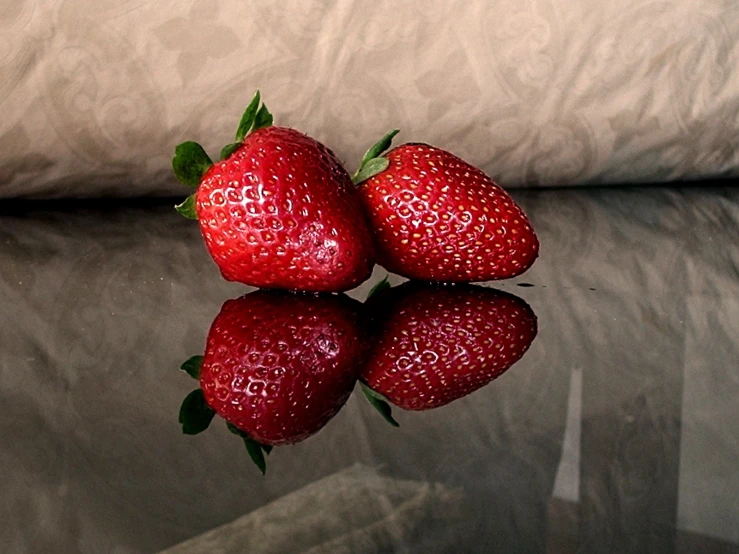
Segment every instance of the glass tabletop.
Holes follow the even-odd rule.
[[[350,397],[297,444],[273,448],[263,477],[241,442],[216,415],[207,432],[184,435],[178,416],[183,399],[197,386],[179,366],[191,356],[204,354],[210,327],[228,300],[256,298],[254,289],[223,281],[205,250],[196,225],[179,217],[167,202],[6,203],[0,215],[0,292],[4,314],[0,328],[0,393],[5,416],[0,419],[0,542],[3,552],[110,553],[529,552],[739,552],[739,249],[739,189],[729,187],[637,188],[521,191],[513,194],[531,218],[542,242],[541,257],[530,271],[513,280],[480,284],[485,293],[470,296],[467,288],[444,288],[447,297],[424,296],[420,313],[458,302],[490,316],[493,330],[503,297],[536,321],[536,331],[497,378],[439,406],[420,411],[391,408],[399,427],[390,426],[356,387]],[[347,294],[357,319],[375,322],[354,338],[367,348],[354,357],[360,365],[376,357],[391,326],[369,309],[405,281],[377,266],[371,280]],[[371,288],[386,277],[393,288],[365,301]],[[305,308],[296,300],[292,309],[296,319]]]

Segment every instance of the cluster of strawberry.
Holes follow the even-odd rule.
[[[207,248],[226,279],[266,289],[315,292],[342,292],[367,280],[376,261],[390,271],[416,280],[391,289],[385,280],[374,288],[364,305],[343,295],[297,295],[278,290],[260,290],[226,302],[211,326],[204,355],[191,358],[181,368],[199,380],[199,387],[187,396],[180,409],[180,422],[187,435],[206,430],[216,413],[227,421],[229,430],[242,438],[253,461],[265,472],[265,457],[275,445],[293,444],[317,432],[341,409],[359,380],[366,398],[394,426],[390,403],[410,411],[440,407],[475,391],[500,375],[524,355],[537,334],[537,318],[521,298],[492,289],[469,285],[441,286],[428,282],[468,282],[514,277],[530,267],[538,254],[539,242],[524,213],[500,187],[477,169],[447,152],[422,144],[405,144],[386,153],[397,131],[392,131],[368,151],[352,178],[328,148],[293,129],[272,127],[272,117],[257,93],[241,119],[234,143],[226,146],[215,164],[197,143],[179,144],[172,166],[182,182],[198,189],[176,209],[184,215],[198,220]]]
[[[375,261],[392,272],[411,279],[445,282],[476,282],[515,277],[528,269],[538,256],[539,243],[527,216],[508,194],[480,170],[448,152],[425,144],[408,143],[386,152],[398,130],[390,132],[368,151],[352,177],[328,147],[294,129],[272,126],[272,116],[257,93],[241,118],[234,142],[223,148],[220,161],[214,163],[198,143],[188,142],[178,145],[172,166],[178,179],[197,190],[176,208],[185,216],[198,220],[208,250],[226,279],[258,287],[313,292],[341,292],[355,287],[370,277]]]
[[[263,473],[266,467],[264,455],[276,445],[293,444],[319,431],[342,408],[358,381],[365,396],[390,424],[398,426],[391,412],[390,403],[407,410],[425,410],[440,407],[469,394],[493,381],[523,356],[537,334],[537,318],[527,303],[518,297],[494,289],[465,284],[447,287],[411,281],[391,289],[385,280],[375,287],[364,305],[344,295],[295,295],[282,291],[260,290],[226,302],[210,327],[204,355],[191,358],[181,368],[199,381],[199,387],[187,396],[179,412],[184,433],[196,434],[206,429],[216,413],[226,421],[230,430],[244,439],[247,451]]]

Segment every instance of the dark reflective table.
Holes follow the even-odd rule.
[[[265,477],[253,465],[242,443],[219,421],[197,436],[183,435],[178,419],[179,405],[195,384],[177,367],[190,356],[203,353],[208,330],[224,302],[252,290],[222,281],[203,247],[196,225],[179,217],[167,203],[5,203],[0,214],[0,403],[0,550],[4,553],[180,553],[585,552],[640,553],[739,552],[739,188],[716,187],[559,190],[513,194],[531,217],[542,243],[542,256],[528,273],[511,281],[483,284],[523,299],[538,317],[538,334],[522,358],[490,384],[441,407],[425,411],[392,410],[401,427],[391,427],[356,389],[341,410],[318,432],[293,446],[277,446],[269,455]],[[372,279],[348,295],[359,302],[387,274],[377,266]],[[404,281],[391,274],[393,286]]]

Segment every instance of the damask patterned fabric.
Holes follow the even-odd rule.
[[[354,0],[157,1],[135,0],[0,0],[0,197],[56,197],[161,195],[182,192],[168,169],[174,145],[184,139],[198,139],[214,154],[230,140],[241,112],[256,88],[260,87],[279,124],[294,126],[329,144],[352,169],[365,149],[391,127],[402,128],[401,140],[427,141],[452,150],[483,168],[506,187],[679,180],[739,175],[739,3],[735,0],[624,0],[620,2],[581,0],[358,1]]]

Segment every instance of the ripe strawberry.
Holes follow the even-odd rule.
[[[423,410],[439,407],[471,393],[487,384],[507,370],[525,354],[537,334],[537,319],[530,307],[522,299],[498,290],[469,285],[440,287],[426,284],[408,283],[382,292],[369,299],[366,305],[373,318],[373,326],[377,334],[372,341],[373,346],[360,378],[372,390],[404,410]]]
[[[271,126],[272,117],[263,104],[260,109],[258,91],[244,115],[236,135],[237,142],[224,147],[221,161],[214,164],[200,146],[191,141],[178,145],[173,163],[175,173],[183,183],[197,187],[197,191],[177,208],[186,217],[197,218],[208,250],[226,279],[258,287],[310,291],[341,291],[353,288],[368,278],[375,262],[371,233],[349,176],[333,153],[319,142],[293,129]]]
[[[470,282],[509,278],[521,274],[533,264],[538,254],[539,241],[526,215],[508,194],[480,170],[448,152],[425,144],[411,143],[394,148],[383,158],[379,155],[390,146],[394,130],[369,150],[354,178],[355,183],[360,183],[359,190],[375,236],[378,262],[390,271],[415,280]]]
[[[364,348],[358,303],[344,296],[295,296],[273,291],[257,291],[235,300],[227,301],[211,326],[199,378],[205,401],[220,416],[254,440],[267,445],[291,444],[302,440],[320,430],[343,406],[355,385]]]

